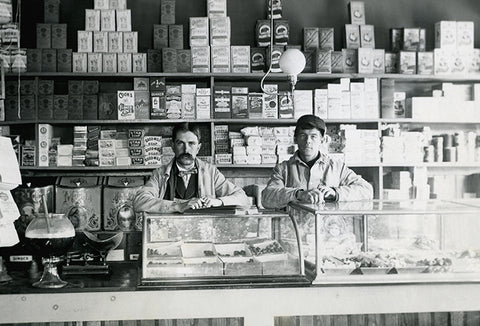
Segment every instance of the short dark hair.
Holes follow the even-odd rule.
[[[294,134],[295,138],[301,130],[306,130],[315,129],[319,130],[322,136],[324,136],[326,129],[326,125],[324,121],[325,120],[323,120],[317,116],[313,115],[303,115],[297,121],[295,130]]]
[[[175,142],[177,134],[181,132],[190,132],[194,133],[197,137],[199,144],[201,141],[201,134],[199,125],[195,123],[184,122],[176,125],[174,127],[172,131],[172,138],[173,142]]]

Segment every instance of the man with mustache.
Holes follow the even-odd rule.
[[[175,126],[172,131],[174,158],[171,162],[154,170],[152,177],[137,193],[134,202],[134,209],[138,212],[142,211],[152,213],[164,213],[183,212],[188,209],[196,209],[232,205],[244,207],[249,207],[249,201],[245,193],[241,188],[226,180],[222,173],[214,166],[196,158],[201,146],[200,128],[195,124],[185,122]]]
[[[290,201],[298,201],[306,203],[321,203],[325,201],[338,201],[372,199],[373,195],[372,186],[344,164],[343,161],[329,157],[326,153],[320,152],[321,145],[325,143],[326,123],[316,115],[304,115],[298,119],[293,137],[298,147],[298,151],[288,160],[277,164],[266,187],[262,192],[262,203],[265,208],[285,208]]]

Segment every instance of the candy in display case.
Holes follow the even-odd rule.
[[[286,214],[279,213],[242,215],[223,213],[203,213],[201,209],[198,214],[170,214],[156,215],[144,214],[143,218],[144,226],[143,230],[142,265],[140,286],[174,286],[183,286],[242,285],[254,284],[271,285],[294,284],[311,284],[305,274],[299,242],[298,227],[290,225],[293,220]],[[288,230],[280,230],[284,225],[288,226]]]
[[[332,202],[315,205],[311,204],[291,203],[289,207],[289,215],[296,221],[301,237],[301,247],[308,275],[312,275],[314,284],[348,283],[454,282],[465,282],[480,281],[480,239],[478,235],[480,228],[480,200],[473,199],[466,201],[415,200],[399,201],[370,201]],[[289,232],[289,225],[281,224],[281,232]]]

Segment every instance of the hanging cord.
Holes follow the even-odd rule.
[[[273,0],[268,0],[270,5],[270,54],[269,52],[270,56],[269,68],[265,74],[262,78],[260,83],[261,89],[265,94],[272,95],[278,95],[275,93],[271,93],[266,91],[264,87],[264,82],[266,78],[270,73],[272,68],[273,48],[274,23],[273,12]]]
[[[17,0],[17,4],[15,20],[19,24],[17,25],[18,29],[18,49],[22,48],[21,47],[21,32],[20,28],[21,24],[21,0]],[[20,121],[21,118],[21,114],[20,93],[20,78],[21,72],[20,74],[20,69],[18,69],[18,74],[17,79],[18,83],[17,84],[17,116]]]

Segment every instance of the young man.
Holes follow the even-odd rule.
[[[292,201],[298,201],[308,203],[320,203],[326,201],[337,201],[373,199],[373,190],[371,185],[350,169],[340,160],[330,158],[327,154],[320,152],[320,147],[325,141],[326,126],[324,121],[315,115],[304,115],[298,119],[295,130],[294,137],[295,142],[298,146],[298,151],[287,161],[277,164],[266,187],[262,192],[262,204],[268,208],[282,208]]]
[[[137,193],[134,202],[134,210],[138,212],[161,213],[183,212],[187,209],[194,209],[232,205],[248,207],[249,203],[247,196],[241,188],[226,180],[216,167],[196,158],[201,146],[200,130],[197,124],[182,123],[175,126],[172,133],[173,142],[174,158],[171,162],[154,170],[152,177]]]

